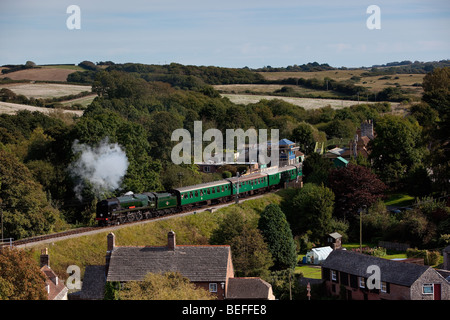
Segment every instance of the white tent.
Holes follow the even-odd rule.
[[[312,248],[306,255],[306,263],[313,264],[321,264],[328,256],[333,250],[330,246],[325,246],[327,247]]]

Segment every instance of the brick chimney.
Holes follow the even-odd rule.
[[[48,248],[46,248],[41,250],[40,261],[40,266],[41,268],[46,265],[49,267],[50,267],[49,260]]]
[[[168,234],[168,249],[173,251],[174,249],[175,251],[176,243],[176,236],[175,232],[171,230]]]
[[[112,232],[108,234],[107,239],[107,251],[109,252],[113,251],[113,250],[115,246],[115,237],[114,232],[113,234]]]
[[[450,270],[450,245],[445,248],[444,247],[443,254],[444,262],[443,269],[446,270]]]
[[[105,258],[105,276],[107,276],[109,269],[110,260],[113,249],[114,251],[115,243],[115,236],[112,232],[107,235],[107,250]]]

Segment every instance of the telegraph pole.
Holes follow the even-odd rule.
[[[239,172],[237,172],[237,179],[236,192],[236,196],[235,203],[238,204],[239,202]]]
[[[1,241],[2,243],[4,238],[3,233],[3,209],[2,211],[3,204],[1,203],[1,199],[0,201],[0,208],[1,224]]]

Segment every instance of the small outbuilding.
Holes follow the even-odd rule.
[[[341,249],[342,243],[342,235],[337,232],[334,232],[327,235],[326,244],[330,246],[333,250]]]
[[[314,248],[307,252],[306,256],[305,257],[305,263],[318,265],[322,263],[328,256],[333,250],[330,246],[328,246],[324,247]]]

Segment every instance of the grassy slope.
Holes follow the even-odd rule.
[[[236,210],[240,212],[248,219],[256,224],[260,213],[268,204],[281,202],[281,196],[277,194],[269,194],[261,198],[247,201],[237,205],[233,205],[218,210],[213,213],[206,211],[192,215],[147,223],[124,228],[114,231],[117,246],[162,246],[166,245],[168,231],[172,230],[176,232],[177,239],[177,243],[182,244],[208,244],[209,238],[223,216],[232,211]],[[79,237],[56,242],[49,244],[37,246],[31,249],[36,260],[39,261],[40,250],[45,247],[49,247],[50,263],[53,270],[63,279],[67,278],[66,270],[69,265],[76,265],[80,267],[83,275],[85,266],[90,265],[102,265],[105,263],[106,245],[106,237],[109,232],[105,232],[92,235]]]

